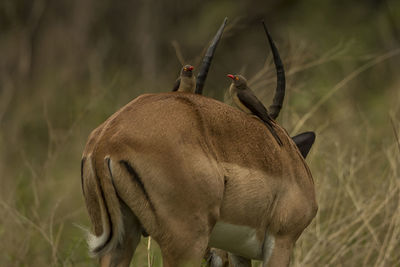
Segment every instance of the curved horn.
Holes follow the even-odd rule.
[[[205,82],[211,63],[212,59],[218,43],[221,38],[224,29],[227,22],[227,18],[226,16],[222,24],[213,39],[204,57],[201,65],[199,69],[199,71],[196,82],[196,88],[195,93],[198,94],[202,94],[202,92]]]
[[[278,51],[272,39],[264,22],[265,21],[262,21],[266,35],[267,35],[268,39],[273,55],[274,62],[277,74],[277,84],[273,101],[272,105],[269,108],[269,114],[273,119],[277,118],[282,107],[283,102],[285,94],[285,77],[284,68]]]

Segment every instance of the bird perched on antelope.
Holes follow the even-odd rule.
[[[265,124],[278,143],[278,144],[282,146],[282,142],[273,127],[273,119],[270,117],[266,108],[262,103],[255,95],[251,89],[247,86],[247,82],[246,78],[241,75],[236,75],[228,74],[227,76],[232,79],[232,83],[229,89],[229,93],[237,107],[246,113],[255,115],[261,119]]]
[[[186,92],[193,93],[194,93],[196,84],[195,77],[193,74],[193,71],[194,67],[190,65],[186,65],[182,67],[180,74],[175,83],[172,91]]]

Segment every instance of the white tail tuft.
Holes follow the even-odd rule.
[[[105,253],[102,251],[98,251],[103,249],[100,247],[104,247],[109,235],[103,228],[103,232],[101,236],[97,236],[91,233],[89,229],[81,225],[74,223],[73,224],[73,225],[83,231],[86,235],[86,241],[88,245],[89,249],[89,255],[92,257],[98,257],[100,253]]]

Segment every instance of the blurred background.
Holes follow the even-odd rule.
[[[241,73],[251,80],[250,85],[267,106],[271,103],[276,80],[270,52],[260,20],[265,19],[285,64],[287,87],[285,102],[278,120],[292,135],[309,130],[316,131],[317,140],[307,159],[314,177],[319,205],[318,215],[298,240],[291,266],[400,266],[400,184],[399,143],[395,133],[400,131],[399,101],[400,97],[400,1],[392,0],[345,1],[341,0],[309,1],[282,0],[258,1],[174,1],[48,0],[2,0],[0,6],[0,266],[96,266],[96,262],[89,258],[83,232],[74,224],[90,226],[81,191],[80,178],[80,158],[89,133],[118,109],[142,93],[170,92],[183,62],[198,65],[209,42],[226,15],[229,22],[215,55],[204,90],[205,95],[224,101],[229,84],[228,73]],[[147,239],[142,239],[132,266],[147,266]],[[153,266],[160,266],[160,254],[155,243],[149,253],[154,259]]]

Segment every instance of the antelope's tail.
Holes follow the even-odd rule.
[[[113,249],[123,240],[124,230],[123,220],[120,203],[113,183],[110,165],[110,157],[105,157],[104,161],[96,165],[95,159],[89,156],[82,159],[81,170],[82,188],[86,204],[90,219],[94,228],[94,235],[87,230],[87,239],[90,255],[93,257],[100,257]]]
[[[139,223],[139,230],[144,236],[153,233],[158,229],[155,209],[154,204],[150,199],[147,189],[149,189],[145,184],[138,172],[128,160],[119,160],[106,156],[101,164],[95,164],[94,160],[90,157],[82,159],[82,187],[85,198],[87,209],[94,228],[94,235],[88,231],[88,236],[87,240],[90,253],[93,257],[100,257],[114,249],[119,244],[123,243],[125,235],[130,235],[133,229],[127,229],[125,234],[125,227],[130,227],[126,207],[130,210]]]

